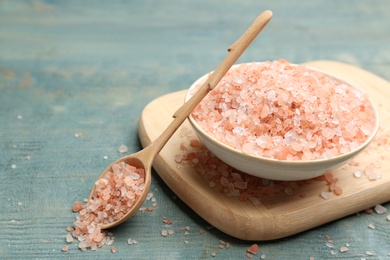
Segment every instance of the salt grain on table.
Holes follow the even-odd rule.
[[[120,145],[118,149],[119,152],[122,153],[126,153],[128,151],[128,147],[125,145]]]
[[[387,212],[387,208],[383,207],[383,206],[379,204],[377,205],[376,205],[374,209],[377,214],[381,215],[386,213]]]

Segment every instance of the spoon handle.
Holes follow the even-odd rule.
[[[193,110],[197,106],[210,90],[214,88],[251,43],[263,29],[265,27],[272,17],[272,12],[268,10],[260,14],[252,24],[242,36],[228,48],[228,54],[202,86],[195,94],[173,114],[174,119],[162,134],[153,142],[149,146],[149,157],[152,158],[159,153],[169,139],[178,128]]]

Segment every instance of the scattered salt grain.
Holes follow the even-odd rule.
[[[368,214],[372,214],[373,213],[373,209],[369,208],[365,209],[365,212]]]
[[[257,254],[259,250],[259,248],[257,244],[254,244],[250,246],[247,250],[248,253],[253,254]]]
[[[125,145],[120,145],[118,149],[118,150],[120,153],[124,153],[128,152],[128,147]]]
[[[336,188],[335,186],[333,192],[337,195],[339,196],[342,195],[343,191],[341,187],[340,186],[336,186]]]
[[[133,239],[129,238],[127,241],[128,244],[131,245],[136,244],[139,242]]]
[[[106,160],[108,159],[108,156],[103,156],[103,159]]]
[[[146,200],[148,200],[148,201],[152,199],[154,195],[154,193],[150,192],[148,194],[147,192]]]
[[[18,115],[17,118],[18,119],[20,120],[24,118],[23,117],[22,115]]]
[[[373,230],[375,229],[375,225],[373,224],[369,224],[368,227]]]
[[[375,168],[374,165],[370,164],[365,168],[365,174],[368,176],[369,180],[375,181],[376,180],[381,178],[381,174],[380,169]]]
[[[168,230],[162,230],[161,233],[162,236],[165,237],[168,235]]]
[[[75,212],[79,212],[82,208],[83,210],[83,203],[79,201],[75,201],[73,204],[72,211]]]
[[[75,231],[74,230],[74,228],[69,226],[65,229],[69,232]]]
[[[364,173],[360,170],[356,170],[354,173],[354,177],[359,178],[361,178],[363,174]]]
[[[334,244],[327,242],[325,245],[329,248],[334,248]]]
[[[16,169],[17,168],[16,164],[12,164],[11,167],[12,169]]]
[[[344,246],[343,246],[338,250],[342,253],[344,253],[348,251],[349,250],[348,247]]]
[[[74,134],[74,135],[76,138],[83,137],[83,133],[79,132],[77,133]]]
[[[21,206],[24,204],[22,202],[17,202],[19,203],[16,205]]]
[[[229,166],[219,159],[206,148],[202,146],[195,148],[188,146],[188,138],[182,137],[184,142],[180,144],[180,148],[183,158],[180,164],[192,167],[195,171],[206,179],[209,187],[213,188],[229,197],[233,197],[243,201],[251,202],[253,206],[261,205],[262,198],[269,196],[271,197],[279,193],[283,193],[290,196],[295,194],[295,190],[313,181],[325,181],[327,185],[332,186],[332,191],[337,195],[342,195],[342,188],[336,185],[338,179],[330,173],[326,174],[326,178],[321,176],[311,180],[297,181],[274,181],[251,176],[237,170]],[[330,198],[330,192],[322,194],[326,200]],[[308,195],[304,192],[299,194],[302,199]],[[194,158],[198,159],[195,163]]]
[[[388,220],[386,221],[390,221],[390,215],[388,215],[386,219]]]
[[[330,197],[330,193],[329,192],[325,192],[325,191],[321,193],[321,197],[325,199],[326,200],[328,200]]]
[[[67,234],[66,238],[66,242],[70,243],[73,242],[73,238],[71,234]]]
[[[366,255],[370,256],[374,256],[375,254],[371,251],[366,251],[366,253],[365,251]]]
[[[66,245],[62,247],[62,252],[68,252],[69,248],[67,245]]]
[[[381,215],[386,213],[387,212],[387,208],[383,207],[383,206],[379,204],[377,205],[376,205],[374,209],[377,214]]]

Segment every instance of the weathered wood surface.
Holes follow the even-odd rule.
[[[233,238],[215,229],[207,230],[209,224],[178,199],[155,173],[152,188],[158,205],[153,211],[140,214],[113,230],[116,240],[117,253],[111,254],[109,246],[94,252],[80,252],[73,243],[67,253],[62,253],[61,248],[65,243],[66,227],[72,224],[76,216],[70,211],[73,201],[87,197],[94,182],[101,171],[112,161],[120,157],[118,147],[125,143],[133,153],[141,148],[138,138],[138,121],[143,108],[152,100],[164,94],[185,89],[197,78],[216,67],[225,55],[227,49],[260,12],[269,9],[274,12],[273,20],[238,62],[269,60],[284,58],[296,64],[316,60],[333,60],[348,63],[374,73],[385,79],[390,80],[390,17],[388,13],[390,2],[386,0],[328,1],[324,0],[304,1],[194,1],[190,2],[178,1],[20,1],[2,0],[0,6],[0,258],[48,259],[64,258],[87,259],[132,258],[189,259],[212,258],[211,253],[215,251],[218,258],[245,259],[246,249],[253,243]],[[316,259],[361,259],[386,259],[389,251],[390,227],[385,215],[367,214],[362,212],[285,239],[269,242],[258,242],[261,253],[266,255],[266,259],[308,259],[311,255]],[[333,240],[335,255],[325,244],[324,235],[329,235]],[[230,249],[218,249],[219,240],[229,241],[232,245]],[[176,233],[165,238],[160,235],[162,229],[173,229]],[[337,250],[346,243],[350,244],[348,253],[341,253]],[[162,221],[163,216],[174,221],[171,226],[166,226]],[[127,245],[127,238],[138,240],[138,245]],[[192,228],[187,236],[179,228],[184,226]],[[376,256],[367,256],[365,251],[372,251]],[[199,234],[198,229],[206,229],[205,234]],[[75,138],[75,133],[83,133],[82,137]],[[369,229],[369,224],[375,225],[375,229]]]

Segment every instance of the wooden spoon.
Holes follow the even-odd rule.
[[[121,218],[113,222],[102,224],[100,229],[107,229],[118,225],[125,221],[135,214],[144,202],[151,183],[151,170],[153,162],[155,158],[167,142],[196,106],[206,95],[209,91],[215,87],[231,67],[256,37],[260,33],[270,20],[272,16],[272,12],[268,10],[260,14],[250,27],[247,30],[237,41],[228,48],[228,54],[202,86],[194,95],[191,99],[184,103],[173,115],[174,119],[166,129],[157,139],[142,150],[134,154],[123,157],[114,162],[103,172],[99,178],[103,178],[107,172],[112,172],[112,165],[122,162],[145,170],[145,187],[141,195],[127,213]],[[96,186],[95,185],[88,199],[91,199],[96,196],[95,191]]]

